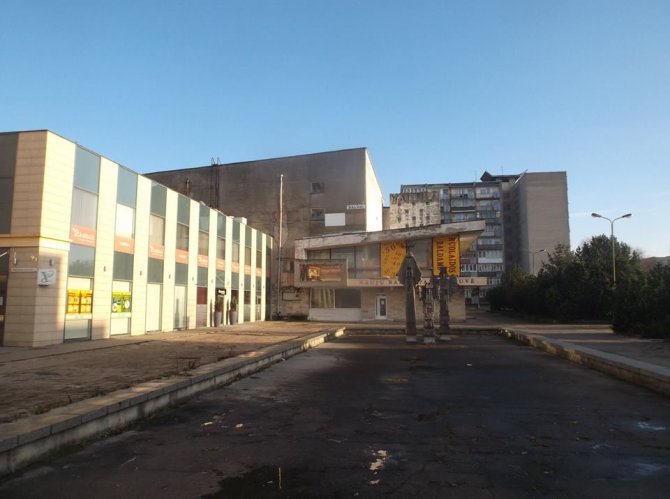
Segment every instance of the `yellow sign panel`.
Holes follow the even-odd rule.
[[[88,290],[68,289],[68,295],[67,314],[90,314],[92,311],[92,297],[93,293],[92,290]]]
[[[395,277],[398,273],[406,252],[404,241],[394,241],[390,242],[381,242],[381,276],[388,277]]]
[[[433,239],[433,275],[439,275],[440,267],[445,267],[448,276],[460,276],[460,240],[458,235],[454,236],[440,237]]]

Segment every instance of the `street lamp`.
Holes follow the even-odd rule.
[[[535,269],[535,255],[541,253],[546,252],[546,248],[545,250],[544,248],[537,251],[532,252],[532,274],[534,275],[536,274]]]
[[[595,218],[601,218],[609,221],[611,228],[611,236],[612,258],[612,267],[613,283],[613,287],[616,287],[616,272],[615,253],[614,232],[613,228],[614,226],[614,222],[620,219],[626,218],[630,218],[632,215],[632,213],[628,213],[616,218],[612,219],[606,217],[594,212],[590,215]]]

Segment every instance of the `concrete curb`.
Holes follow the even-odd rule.
[[[11,473],[43,457],[49,453],[110,430],[121,428],[136,420],[147,416],[165,407],[183,402],[197,394],[248,376],[280,361],[319,345],[344,334],[344,328],[333,328],[320,333],[312,334],[240,356],[234,357],[215,363],[201,366],[182,375],[147,382],[128,388],[52,410],[47,413],[0,425],[0,476]]]
[[[562,341],[553,340],[537,334],[514,330],[501,329],[498,333],[520,343],[529,345],[542,350],[552,355],[564,358],[578,364],[604,373],[625,381],[645,387],[666,396],[670,396],[670,369],[660,366],[632,359],[615,354],[608,353]]]

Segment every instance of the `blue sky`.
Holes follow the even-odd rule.
[[[331,0],[237,1],[113,0],[3,0],[0,22],[0,131],[48,128],[139,172],[205,165],[214,157],[230,162],[364,146],[368,147],[386,198],[403,183],[458,182],[478,179],[485,170],[495,173],[565,170],[568,176],[571,240],[573,248],[596,234],[609,233],[609,223],[590,217],[592,210],[612,218],[631,211],[634,217],[616,222],[615,235],[647,256],[670,256],[670,2],[666,0],[493,0],[449,1]]]

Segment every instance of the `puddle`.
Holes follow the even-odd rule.
[[[644,430],[649,431],[653,431],[658,432],[667,430],[667,428],[663,426],[659,426],[651,424],[647,422],[638,422],[637,425],[638,428]]]
[[[635,463],[634,468],[635,474],[642,476],[651,476],[666,472],[667,466],[651,463]]]
[[[251,497],[256,498],[302,498],[313,497],[313,494],[309,492],[311,483],[302,477],[299,470],[266,466],[249,471],[242,475],[227,478],[219,482],[220,490],[215,493],[202,497],[211,498]]]

